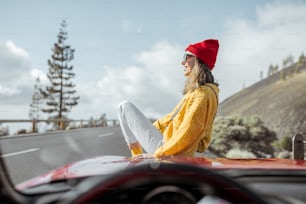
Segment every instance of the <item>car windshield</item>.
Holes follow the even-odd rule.
[[[152,122],[170,113],[175,117],[174,108],[183,98],[187,86],[188,64],[196,57],[202,60],[201,56],[188,54],[182,59],[189,46],[207,39],[218,39],[219,47],[216,63],[211,67],[204,61],[210,70],[218,87],[218,110],[215,117],[209,146],[194,156],[208,158],[277,158],[292,159],[292,137],[298,134],[303,138],[306,131],[306,59],[305,54],[306,12],[306,2],[298,0],[287,1],[263,0],[246,1],[242,0],[231,1],[223,0],[212,1],[200,0],[183,1],[169,0],[144,1],[140,0],[45,1],[31,0],[26,1],[8,0],[1,0],[0,13],[0,139],[1,157],[4,161],[12,184],[17,185],[55,169],[75,162],[107,155],[108,160],[118,161],[133,156],[123,136],[118,116],[118,105],[123,101],[132,101],[146,116]],[[83,163],[78,163],[74,168],[81,167]],[[86,171],[91,173],[95,167]]]

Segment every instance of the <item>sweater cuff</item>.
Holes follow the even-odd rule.
[[[155,151],[154,156],[154,157],[159,158],[163,156],[162,154],[163,152],[162,147],[160,147]]]

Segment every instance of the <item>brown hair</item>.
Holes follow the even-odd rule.
[[[205,85],[207,83],[212,83],[216,85],[217,86],[220,84],[216,83],[214,77],[211,72],[207,65],[197,58],[196,57],[195,63],[190,75],[186,80],[183,92],[184,95],[189,92],[191,92],[195,90],[201,86]]]

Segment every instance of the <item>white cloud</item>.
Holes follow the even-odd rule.
[[[226,31],[220,41],[220,51],[215,72],[221,85],[221,99],[228,97],[241,89],[245,83],[246,87],[260,80],[260,71],[264,71],[265,77],[270,64],[280,64],[282,60],[289,55],[294,56],[296,60],[302,52],[305,52],[305,45],[304,45],[306,29],[306,3],[302,3],[282,4],[278,3],[268,4],[262,7],[257,8],[257,17],[255,21],[249,21],[241,19],[228,19]]]
[[[22,92],[21,90],[23,87],[28,85],[29,79],[30,64],[29,55],[25,50],[16,46],[14,42],[9,40],[4,43],[0,43],[0,86],[1,88],[0,95],[11,96],[18,94]]]
[[[273,28],[274,27],[279,27],[283,25],[290,24],[293,22],[298,23],[299,21],[300,23],[303,18],[305,19],[305,3],[301,2],[298,2],[286,4],[281,4],[274,2],[276,3],[273,3],[267,4],[262,7],[257,9],[257,15],[258,21],[261,27]]]
[[[180,62],[182,54],[182,48],[170,44],[166,42],[158,42],[151,49],[137,54],[134,56],[135,64],[124,67],[113,67],[107,66],[102,69],[101,78],[96,85],[95,91],[92,94],[96,96],[92,98],[92,109],[98,110],[102,112],[106,112],[109,117],[116,118],[116,110],[119,103],[124,100],[129,100],[133,102],[150,117],[159,117],[163,114],[170,112],[182,96],[180,92],[182,90],[184,81],[183,72],[183,68]],[[86,92],[86,98],[89,97],[89,88],[80,89],[82,94]]]
[[[34,82],[35,80],[35,79],[39,78],[40,79],[40,83],[42,84],[46,84],[48,83],[48,79],[46,73],[39,69],[32,69],[30,72],[31,77],[33,80]]]
[[[20,92],[20,91],[15,88],[11,88],[3,86],[0,84],[0,95],[7,96],[11,96],[15,95]]]
[[[18,57],[22,57],[27,59],[29,56],[27,52],[21,48],[17,47],[13,41],[7,40],[9,41],[6,41],[5,45],[6,47],[9,51],[10,52],[14,55]]]

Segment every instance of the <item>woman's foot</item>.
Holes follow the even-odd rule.
[[[137,156],[135,155],[143,154],[142,148],[140,144],[138,143],[140,142],[138,142],[134,143],[128,144],[128,148],[130,149],[132,156]]]

